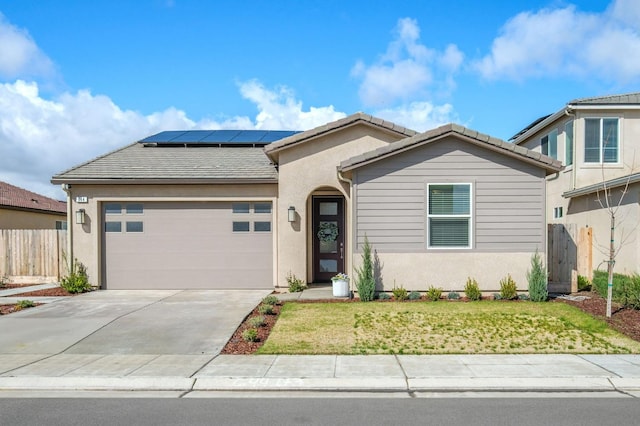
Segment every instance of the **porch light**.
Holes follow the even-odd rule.
[[[296,218],[296,211],[294,206],[290,206],[288,209],[288,222],[295,222]]]
[[[79,224],[85,224],[85,209],[80,209],[76,211],[76,223]]]

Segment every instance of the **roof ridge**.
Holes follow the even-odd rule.
[[[620,98],[632,96],[640,96],[640,92],[627,92],[629,93],[616,94],[612,94],[600,96],[594,96],[590,97],[578,98],[572,100],[567,103],[567,105],[596,101],[597,100],[603,100],[615,98]]]

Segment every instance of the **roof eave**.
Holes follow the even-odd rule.
[[[1,209],[30,212],[35,213],[45,214],[49,214],[63,216],[67,215],[67,211],[62,211],[43,209],[32,208],[2,204],[1,203],[0,208]]]
[[[561,117],[566,115],[567,108],[565,107],[540,122],[524,133],[513,140],[513,144],[519,145],[530,137],[535,134]]]
[[[640,172],[635,174],[626,176],[609,180],[609,181],[599,183],[575,189],[562,193],[562,198],[573,198],[581,196],[588,195],[602,191],[605,189],[611,189],[640,182]]]
[[[130,178],[73,178],[55,177],[51,179],[51,183],[56,184],[65,184],[103,185],[107,184],[126,185],[133,185],[138,184],[142,185],[159,184],[182,184],[186,185],[197,184],[274,184],[278,183],[277,177],[273,178],[146,178],[142,179]]]

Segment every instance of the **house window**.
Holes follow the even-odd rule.
[[[554,210],[554,218],[557,219],[562,218],[563,216],[563,207],[555,207]]]
[[[58,230],[67,230],[67,222],[65,221],[56,221],[55,225],[55,229]]]
[[[428,242],[430,248],[471,248],[471,184],[428,184]]]
[[[553,130],[553,131],[546,135],[541,140],[542,153],[551,157],[557,160],[557,138],[558,134],[557,130]]]
[[[585,163],[618,163],[619,128],[618,118],[585,118]]]
[[[573,135],[573,120],[565,124],[565,165],[573,165],[573,152],[574,148]]]

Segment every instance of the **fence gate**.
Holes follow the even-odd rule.
[[[567,293],[577,291],[577,275],[582,275],[591,280],[593,272],[592,259],[592,228],[586,227],[578,228],[577,224],[548,224],[548,246],[547,255],[549,292]]]
[[[67,242],[67,232],[62,230],[45,229],[29,230],[17,229],[19,230],[0,230],[0,277],[5,277],[12,282],[25,282],[34,283],[59,281],[60,277],[67,274],[67,268],[64,254]]]

